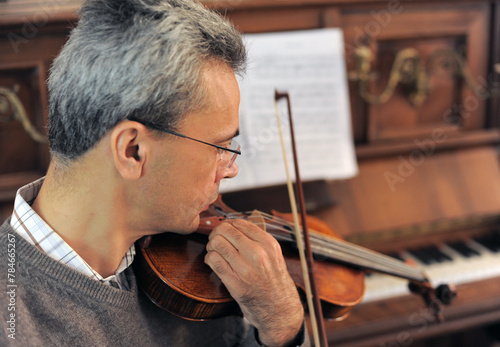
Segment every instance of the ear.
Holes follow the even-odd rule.
[[[149,157],[151,136],[147,136],[148,131],[145,126],[139,123],[131,121],[126,121],[118,124],[110,133],[111,149],[115,166],[118,172],[123,179],[134,180],[141,178],[143,174],[146,161]]]

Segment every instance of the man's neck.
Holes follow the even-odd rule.
[[[52,164],[41,189],[32,207],[62,238],[77,253],[96,271],[105,278],[115,273],[124,255],[135,240],[129,234],[126,229],[124,211],[120,205],[120,197],[113,185],[98,173],[83,169],[71,169],[71,179],[61,179],[55,175]]]

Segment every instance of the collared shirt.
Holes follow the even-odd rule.
[[[97,272],[66,243],[31,207],[41,188],[44,178],[44,177],[24,186],[18,190],[16,195],[13,214],[11,220],[11,226],[26,240],[54,259],[80,272],[105,284],[121,289],[128,289],[128,284],[124,277],[124,270],[130,266],[135,256],[135,248],[133,244],[126,253],[114,275],[104,278]]]

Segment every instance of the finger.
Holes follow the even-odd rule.
[[[234,220],[230,220],[232,221],[225,221],[213,229],[211,233],[209,235],[209,241],[218,236],[222,236],[229,240],[230,241],[236,241],[240,238],[243,237],[247,237],[246,235],[241,233],[233,224],[234,224]]]
[[[246,267],[245,259],[241,257],[240,252],[229,239],[224,236],[226,234],[217,234],[210,239],[206,246],[208,259],[211,262],[207,264],[212,267],[216,267],[217,271],[213,270],[218,274],[224,274],[229,273],[236,274],[238,270]],[[220,259],[224,260],[225,264],[216,264],[216,262],[220,262]],[[234,229],[232,226],[228,225],[224,229]],[[215,258],[214,253],[219,256]],[[230,272],[228,268],[232,268]]]
[[[247,227],[253,229],[255,226],[250,223],[240,223],[233,221],[230,223],[226,223],[220,225],[211,232],[209,244],[212,241],[217,241],[217,243],[214,242],[213,245],[217,244],[220,249],[221,254],[230,264],[236,271],[240,271],[242,266],[246,264],[249,266],[255,266],[256,262],[266,262],[270,247],[265,243],[257,241],[247,236],[251,233],[247,231]],[[226,241],[236,250],[238,254],[235,254],[229,251],[229,246],[223,243],[222,239]]]
[[[244,220],[232,220],[232,226],[240,233],[246,236],[247,239],[251,241],[244,244],[236,243],[236,247],[240,248],[240,252],[254,259],[260,258],[263,256],[262,260],[270,259],[276,259],[282,258],[282,250],[278,241],[270,234],[253,224]],[[243,240],[245,238],[240,238],[236,242]]]
[[[252,283],[252,281],[259,280],[256,277],[273,272],[275,268],[280,268],[281,264],[282,254],[281,249],[277,241],[272,238],[273,243],[269,244],[255,241],[249,238],[239,229],[235,228],[235,224],[225,223],[227,224],[218,226],[218,230],[213,231],[207,247],[207,251],[215,251],[225,260],[232,269],[234,274],[239,275],[239,279],[243,282]],[[253,225],[246,223],[241,225],[254,227]]]
[[[209,252],[213,251],[218,253],[225,259],[229,262],[237,258],[238,258],[238,254],[239,250],[226,236],[226,235],[231,232],[227,231],[229,232],[219,233],[214,235],[210,237],[208,242],[206,246],[207,251]]]
[[[234,272],[228,262],[223,258],[221,254],[216,251],[208,251],[205,257],[205,263],[221,278],[227,276],[234,276]]]
[[[248,264],[239,256],[239,252],[225,239],[221,236],[217,236],[207,244],[207,253],[205,257],[205,263],[214,271],[224,284],[234,298],[237,298],[241,292],[245,291],[245,281],[241,278],[240,273],[249,273]]]
[[[276,246],[277,242],[274,237],[254,224],[242,219],[237,219],[224,222],[212,231],[210,237],[214,237],[217,235],[222,235],[226,238],[240,251],[247,247],[252,247],[252,242],[264,245],[270,244],[271,245]]]

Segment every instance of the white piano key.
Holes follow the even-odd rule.
[[[436,286],[443,283],[454,284],[456,285],[490,278],[500,276],[500,253],[495,253],[489,250],[485,247],[474,241],[470,241],[466,244],[480,253],[478,256],[465,257],[451,248],[445,245],[439,248],[440,250],[450,256],[453,260],[440,263],[434,263],[429,265],[425,265],[420,262],[413,256],[407,252],[403,252],[404,259],[413,259],[418,267],[425,271],[432,285]],[[364,298],[362,302],[367,302],[385,299],[392,297],[408,294],[409,292],[407,285],[409,281],[384,274],[374,274],[367,277],[365,281],[366,290]]]

